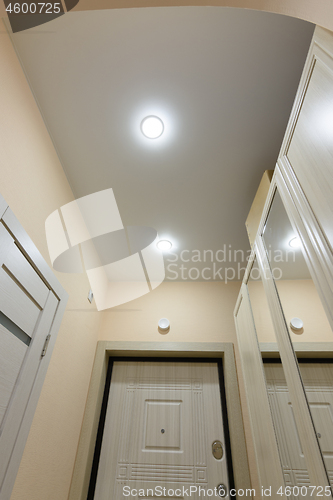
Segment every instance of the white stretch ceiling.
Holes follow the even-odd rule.
[[[184,258],[203,258],[206,249],[206,262],[183,262],[183,271],[174,266],[178,279],[190,280],[188,269],[195,266],[200,271],[206,267],[205,278],[215,278],[211,254],[216,264],[215,270],[235,265],[215,260],[217,251],[219,260],[223,259],[223,250],[250,250],[244,223],[264,170],[274,168],[313,32],[313,25],[296,19],[255,11],[217,7],[170,7],[96,11],[69,13],[54,21],[28,31],[12,35],[12,39],[75,195],[79,197],[108,188],[113,188],[124,225],[143,225],[155,228],[160,236],[173,240],[178,254],[185,249]],[[151,114],[159,116],[164,121],[165,131],[160,139],[150,140],[143,137],[139,129],[142,118]],[[201,274],[192,271],[192,279],[203,279]],[[175,279],[175,273],[167,272],[167,279]],[[219,274],[225,279],[224,268]]]

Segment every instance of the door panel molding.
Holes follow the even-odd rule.
[[[99,341],[97,347],[92,375],[74,470],[70,492],[68,500],[86,500],[87,496],[99,420],[109,359],[120,357],[147,358],[159,357],[164,358],[219,358],[223,360],[223,367],[231,449],[235,488],[251,489],[251,485],[247,455],[245,438],[234,354],[234,348],[232,343],[203,343],[135,342],[125,342]]]
[[[315,30],[288,124],[279,155],[278,163],[281,169],[287,173],[294,184],[302,185],[302,190],[296,189],[295,194],[303,191],[300,206],[304,205],[304,199],[310,205],[321,231],[325,236],[332,252],[333,246],[333,232],[331,223],[333,211],[332,197],[333,179],[331,164],[333,152],[331,141],[326,140],[329,127],[326,122],[332,103],[333,59],[333,34],[318,25]],[[328,122],[332,119],[328,117]]]

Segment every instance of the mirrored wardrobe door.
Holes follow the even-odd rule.
[[[333,474],[330,445],[329,435],[333,432],[333,414],[330,400],[333,387],[330,382],[333,378],[330,374],[331,367],[326,367],[323,373],[305,366],[301,369],[294,352],[311,354],[311,349],[318,350],[318,344],[322,343],[323,351],[333,340],[333,333],[303,254],[302,243],[298,234],[294,229],[288,216],[278,190],[274,194],[271,206],[258,245],[262,270],[266,287],[266,292],[271,299],[271,309],[276,308],[278,302],[283,313],[283,320],[275,329],[287,380],[294,403],[294,409],[300,429],[300,440],[302,451],[309,460],[315,451],[314,435],[321,452],[321,456],[325,463],[326,469],[326,476],[332,480]],[[300,424],[302,418],[306,420],[306,409],[299,395],[302,391],[306,395],[307,407],[311,414],[311,420],[315,427],[315,432],[306,440],[305,432],[308,426]],[[321,384],[316,386],[310,379],[316,372]],[[298,380],[301,373],[306,374],[306,380],[301,378],[301,388]],[[277,373],[281,368],[276,368],[269,373]],[[288,349],[288,344],[292,344],[293,352]],[[277,294],[277,300],[272,299],[273,294]],[[317,469],[318,478],[321,474]],[[325,432],[319,431],[325,427]],[[314,458],[313,463],[318,463]],[[292,367],[293,362],[296,366]]]

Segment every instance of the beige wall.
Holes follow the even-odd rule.
[[[87,300],[89,285],[85,275],[64,275],[58,274],[58,278],[70,296],[30,433],[11,500],[63,500],[67,498],[94,356],[100,317]],[[1,193],[48,263],[49,263],[44,227],[45,219],[51,212],[73,199],[72,193],[30,90],[9,39],[1,22],[0,27],[0,145]]]
[[[333,342],[333,334],[328,320],[313,281],[310,278],[305,280],[280,280],[276,282],[278,291],[286,320],[288,325],[293,317],[298,317],[302,319],[304,324],[303,332],[299,333],[295,333],[289,328],[290,335],[293,342]],[[268,304],[264,292],[262,281],[250,281],[248,285],[252,309],[256,327],[259,342],[276,342],[276,337],[273,329],[273,325],[268,308]]]
[[[236,342],[236,337],[233,312],[240,286],[240,282],[231,282],[227,284],[216,282],[164,282],[152,292],[126,304],[105,311],[100,330],[99,340],[155,341],[181,342]],[[158,329],[158,320],[162,317],[167,317],[170,321],[171,327],[169,334],[159,334]]]

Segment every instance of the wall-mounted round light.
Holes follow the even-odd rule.
[[[143,134],[146,137],[151,139],[155,139],[159,137],[163,134],[164,129],[164,125],[162,121],[159,117],[150,115],[144,118],[141,123],[141,130]]]
[[[158,241],[157,245],[156,245],[159,250],[165,251],[169,251],[172,247],[172,243],[168,240],[162,240]]]
[[[158,327],[161,332],[165,332],[169,331],[170,327],[170,323],[168,319],[166,318],[161,318],[158,323]]]
[[[291,329],[295,331],[296,332],[300,332],[303,328],[303,321],[299,318],[296,317],[291,319],[290,324]]]
[[[292,238],[289,242],[289,246],[293,248],[297,249],[301,247],[301,242],[299,238],[297,237]]]

